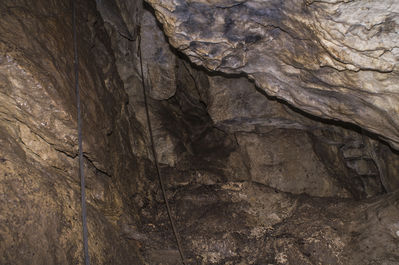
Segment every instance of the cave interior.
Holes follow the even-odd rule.
[[[77,114],[74,63],[79,73],[83,147],[82,151],[87,211],[88,247],[91,264],[199,264],[380,265],[399,265],[399,256],[399,50],[395,41],[399,39],[399,4],[394,1],[349,1],[161,0],[75,0],[77,59],[74,52],[72,0],[1,0],[0,8],[0,265],[84,264]],[[361,46],[341,45],[345,51],[335,57],[328,43],[360,42],[361,34],[369,34],[368,43],[379,43],[374,50]],[[340,38],[333,38],[343,25],[351,25]],[[342,16],[356,9],[365,16]]]

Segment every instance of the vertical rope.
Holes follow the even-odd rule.
[[[80,96],[79,79],[78,56],[77,41],[76,18],[76,11],[75,0],[72,0],[73,18],[72,25],[73,23],[73,35],[74,57],[74,65],[75,79],[76,99],[77,109],[78,129],[79,163],[79,169],[81,184],[81,203],[82,217],[83,237],[84,255],[85,265],[90,265],[90,262],[88,250],[88,239],[87,220],[86,205],[85,186],[84,165],[83,160],[82,137],[82,124],[81,111]]]
[[[185,265],[185,259],[180,240],[176,226],[173,218],[171,212],[164,185],[161,175],[160,171],[156,152],[155,147],[149,111],[147,100],[146,88],[144,78],[143,67],[141,47],[141,36],[140,32],[138,36],[139,46],[139,53],[141,73],[142,85],[143,90],[144,102],[146,114],[147,123],[149,131],[150,136],[151,148],[158,177],[159,182],[167,210],[168,217],[174,234],[180,255],[182,264]]]

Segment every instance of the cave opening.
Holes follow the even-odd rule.
[[[91,0],[76,2],[79,81],[80,86],[89,255],[92,264],[181,264],[181,258],[158,180],[157,167],[165,187],[165,194],[187,264],[311,264],[346,265],[399,264],[399,191],[398,51],[397,47],[399,5],[392,1],[287,1],[195,0],[167,1]],[[72,13],[71,0],[45,1],[2,0],[0,4],[0,252],[0,264],[84,264],[80,199],[76,95],[74,89]],[[151,134],[157,159],[152,155]],[[151,124],[149,128],[146,110]]]

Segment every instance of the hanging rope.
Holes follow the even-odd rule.
[[[76,18],[76,11],[75,2],[76,1],[72,0],[73,17],[72,21],[73,27],[73,35],[74,57],[74,66],[75,78],[76,100],[77,108],[78,130],[79,162],[79,169],[81,184],[81,203],[82,217],[83,237],[84,255],[85,265],[90,265],[90,262],[88,250],[88,240],[87,221],[85,188],[85,184],[84,167],[83,160],[82,137],[82,126],[81,109],[80,100],[79,77],[78,58],[77,41]]]
[[[154,143],[153,134],[150,118],[148,105],[147,100],[146,88],[144,78],[141,45],[141,35],[139,31],[138,35],[139,47],[139,55],[141,72],[141,76],[143,92],[145,109],[146,112],[147,124],[149,131],[151,146],[152,152],[157,173],[160,185],[165,203],[169,219],[174,235],[180,255],[182,264],[185,265],[185,259],[177,229],[176,228],[174,220],[172,216],[164,185],[161,175]]]

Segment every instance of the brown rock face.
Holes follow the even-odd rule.
[[[186,0],[148,0],[154,9],[172,45],[187,55],[191,61],[209,69],[231,74],[244,73],[269,95],[278,97],[307,112],[320,117],[354,123],[370,131],[378,134],[395,148],[399,150],[399,59],[398,36],[399,22],[399,2],[394,0],[374,1],[307,1],[298,0],[244,1],[222,0],[218,1]]]
[[[70,1],[1,1],[0,8],[0,178],[0,264],[82,264],[80,193],[76,154],[77,150],[76,111],[73,73],[72,12]],[[123,236],[118,223],[132,223],[133,215],[128,216],[121,214],[130,210],[125,192],[134,192],[139,173],[136,167],[145,165],[133,156],[129,135],[133,133],[129,123],[133,121],[126,107],[127,98],[116,70],[108,38],[101,25],[93,26],[94,21],[101,23],[93,2],[84,1],[78,4],[78,21],[80,82],[83,107],[83,123],[85,162],[87,185],[89,244],[93,264],[141,264],[136,244]]]
[[[399,265],[399,153],[378,138],[383,136],[394,148],[398,145],[397,88],[397,3],[393,1],[224,1],[150,1],[162,25],[156,19],[150,6],[140,1],[120,0],[98,0],[94,1],[78,1],[78,35],[80,82],[83,113],[84,156],[87,185],[89,248],[92,264],[177,264],[181,263],[153,163],[142,89],[142,77],[146,87],[155,145],[167,195],[182,243],[187,265],[201,264],[230,265],[266,264]],[[2,0],[0,7],[0,265],[83,264],[79,178],[78,174],[76,112],[73,70],[72,13],[70,1],[28,1]],[[144,72],[141,76],[139,48],[142,52]],[[190,63],[180,50],[196,64],[206,66],[207,70]],[[168,36],[175,49],[167,42],[164,31]]]

